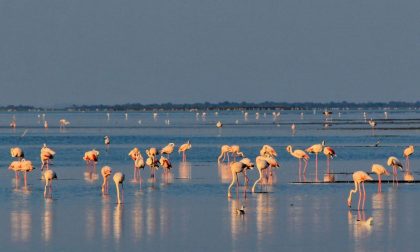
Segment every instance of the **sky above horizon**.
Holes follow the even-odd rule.
[[[163,103],[167,102],[180,103],[233,101],[261,102],[265,101],[310,102],[349,101],[358,102],[381,101],[418,101],[420,91],[420,1],[371,0],[367,1],[319,0],[213,0],[209,1],[195,0],[76,0],[68,1],[46,0],[0,0],[0,105],[25,104],[40,106],[82,104]]]

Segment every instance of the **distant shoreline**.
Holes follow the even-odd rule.
[[[6,112],[21,111],[168,111],[223,110],[311,110],[315,109],[319,110],[358,109],[416,109],[414,110],[420,109],[420,101],[409,103],[411,102],[404,102],[393,101],[389,102],[367,102],[363,103],[345,102],[332,102],[324,103],[306,102],[298,103],[276,102],[266,102],[256,103],[240,102],[202,103],[180,104],[165,103],[159,104],[147,104],[133,103],[110,105],[105,105],[101,104],[97,105],[74,105],[63,107],[39,107],[28,105],[16,105],[0,106],[0,111]]]

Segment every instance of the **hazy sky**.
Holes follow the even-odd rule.
[[[24,104],[43,105],[66,104],[108,104],[133,102],[148,103],[172,102],[177,103],[232,101],[342,101],[357,101],[420,100],[420,1],[416,0],[238,0],[60,0],[0,0],[0,104]]]

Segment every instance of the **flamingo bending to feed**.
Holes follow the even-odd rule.
[[[349,208],[351,207],[352,199],[352,194],[357,192],[358,190],[359,192],[358,210],[360,210],[360,206],[362,199],[362,192],[363,194],[363,199],[362,210],[364,207],[364,205],[366,197],[366,191],[364,186],[364,182],[367,181],[372,181],[373,179],[366,172],[362,171],[357,171],[353,173],[353,179],[355,187],[355,188],[350,190],[349,195],[347,200],[347,204]],[[362,183],[362,188],[361,186]]]
[[[378,192],[381,192],[382,190],[381,174],[382,175],[384,175],[389,176],[389,172],[381,165],[379,164],[373,164],[371,168],[371,171],[377,174],[378,178]]]
[[[101,174],[103,178],[103,182],[101,190],[104,196],[108,194],[108,177],[112,174],[112,170],[111,167],[107,166],[103,166],[101,170]]]
[[[51,149],[44,143],[42,148],[41,149],[40,156],[42,165],[41,167],[41,171],[43,171],[45,166],[46,170],[50,169],[49,168],[49,164],[50,160],[54,159],[55,153],[52,149]]]
[[[333,174],[331,174],[330,167],[330,160],[336,157],[336,153],[331,147],[327,146],[325,146],[323,150],[323,152],[327,159],[327,170],[325,175],[324,176],[324,182],[334,182],[335,180],[335,178]]]
[[[288,151],[291,155],[299,160],[299,181],[301,181],[301,161],[304,160],[305,164],[303,172],[303,173],[305,177],[306,171],[306,169],[308,164],[309,156],[305,151],[298,149],[293,151],[291,144],[286,147],[287,153]]]
[[[191,149],[191,144],[189,140],[188,139],[187,143],[182,144],[179,148],[178,151],[178,153],[182,153],[180,152],[184,153],[181,155],[183,155],[182,160],[183,161],[185,162],[186,160],[186,156],[185,152],[190,149]]]
[[[221,149],[221,153],[218,158],[218,163],[220,163],[220,159],[222,159],[223,157],[222,163],[225,159],[227,155],[228,163],[230,162],[229,159],[229,152],[231,152],[231,149],[229,145],[222,145]]]
[[[16,158],[20,161],[20,160],[24,158],[24,153],[22,149],[18,147],[12,147],[10,150],[11,157]]]
[[[232,181],[228,189],[228,196],[230,199],[231,195],[231,188],[234,184],[236,180],[237,188],[238,190],[239,184],[238,173],[243,173],[245,178],[245,184],[247,185],[249,180],[246,174],[246,170],[251,169],[253,169],[254,165],[248,158],[244,158],[238,162],[235,162],[230,165],[231,170],[232,174]],[[246,185],[244,189],[244,193],[246,196]]]
[[[161,155],[159,162],[161,167],[163,167],[164,171],[164,176],[167,180],[171,167],[172,169],[172,165],[170,161],[168,161],[170,160],[166,158],[162,156]]]
[[[252,191],[254,194],[256,185],[263,179],[263,174],[265,170],[266,172],[269,168],[278,167],[279,167],[279,165],[277,161],[274,158],[270,157],[262,156],[258,156],[256,159],[256,166],[259,172],[259,177],[254,183],[252,189]],[[265,177],[265,181],[267,181],[268,180],[267,173]]]
[[[244,157],[243,151],[242,153],[240,150],[240,146],[238,145],[233,145],[231,146],[230,147],[230,152],[231,152],[234,159],[234,161],[236,161],[236,157],[239,156]]]
[[[162,154],[160,155],[167,154],[167,156],[168,160],[170,155],[174,150],[175,144],[173,143],[169,143],[169,144],[162,148],[160,152]]]
[[[322,152],[325,144],[325,141],[322,141],[321,144],[315,144],[306,149],[306,152],[310,153],[314,153],[315,155],[315,181],[318,182],[318,153]]]
[[[140,169],[143,169],[145,166],[144,160],[142,155],[141,154],[141,153],[137,147],[136,147],[132,149],[128,154],[134,162],[133,170],[134,168],[133,180],[134,182],[141,181]]]
[[[31,172],[34,169],[31,161],[23,159],[20,162],[20,171],[24,173],[24,187],[27,187],[27,172]]]
[[[125,178],[125,175],[121,172],[116,172],[113,177],[114,182],[115,182],[117,193],[117,202],[118,204],[122,204],[124,200],[123,192],[124,193],[123,187],[123,183]],[[119,184],[121,184],[121,198],[120,195]]]
[[[53,170],[49,169],[44,172],[45,183],[44,194],[44,198],[52,198],[52,181],[53,179],[57,179],[57,175],[56,174]]]
[[[387,165],[392,167],[393,169],[393,185],[395,181],[398,186],[398,169],[399,167],[402,171],[402,167],[403,167],[401,163],[396,157],[392,156],[390,157],[389,157],[387,161]]]

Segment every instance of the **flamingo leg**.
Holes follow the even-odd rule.
[[[316,164],[315,165],[316,170],[315,173],[315,182],[318,182],[318,153],[315,153]]]
[[[27,185],[27,173],[25,170],[24,175],[24,186],[26,189]]]
[[[360,210],[360,206],[362,197],[361,187],[359,182],[358,185],[359,195],[358,208],[358,212]]]
[[[365,207],[366,194],[365,185],[364,187],[364,182],[362,182],[363,192],[363,199],[362,208],[364,211]]]
[[[299,160],[299,165],[298,169],[300,170],[298,170],[299,176],[299,182],[301,182],[301,161],[302,163],[301,159],[297,159]]]
[[[381,180],[381,176],[379,173],[378,178],[379,182],[378,183],[378,192],[382,192],[382,185]]]

